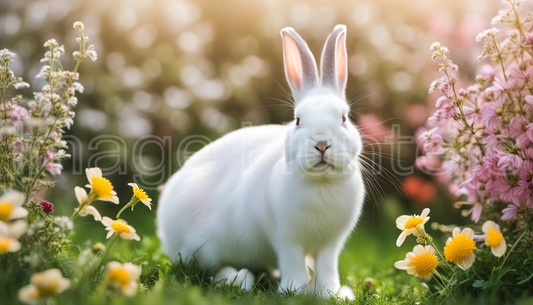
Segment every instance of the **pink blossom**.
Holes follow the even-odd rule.
[[[440,158],[425,156],[426,155],[418,157],[415,161],[415,166],[420,169],[422,169],[428,172],[433,172],[439,170],[441,167],[441,163],[439,159]]]
[[[521,157],[516,154],[512,153],[504,153],[500,155],[500,158],[497,165],[499,167],[507,168],[512,171],[518,169],[522,166],[523,160]]]
[[[525,96],[525,101],[530,104],[533,104],[533,95],[529,95]]]
[[[15,138],[12,144],[13,149],[18,152],[21,152],[23,149],[23,143],[21,139],[19,138]]]
[[[23,107],[19,106],[15,106],[11,113],[11,119],[16,122],[17,121],[23,120],[29,116],[28,111]]]
[[[525,33],[524,35],[524,39],[525,43],[530,45],[533,44],[533,32],[529,32],[531,33]]]
[[[485,64],[479,68],[478,73],[480,76],[485,77],[488,81],[492,82],[494,79],[495,75],[494,68],[489,64]]]
[[[496,155],[492,155],[490,156],[486,156],[482,158],[482,164],[472,170],[472,175],[477,179],[481,181],[487,181],[487,180],[498,172],[498,168],[497,163],[498,165],[499,157]]]
[[[486,151],[490,154],[495,153],[503,149],[503,145],[501,143],[502,140],[506,138],[506,136],[500,133],[499,130],[492,131],[490,130],[485,130],[486,133],[483,141],[486,145]]]
[[[486,103],[481,107],[481,118],[486,124],[487,128],[494,130],[501,125],[500,117],[503,112],[503,105],[505,101],[505,97],[501,98],[501,97],[496,100],[497,101]]]
[[[44,163],[46,168],[50,173],[52,175],[57,176],[55,175],[60,175],[63,168],[61,164],[51,161],[55,156],[53,152],[49,151],[46,151],[45,154],[44,159]]]
[[[528,126],[529,122],[524,116],[520,115],[514,118],[509,126],[509,134],[517,139],[517,146],[521,148],[526,148],[531,142],[531,141],[528,136],[527,131]]]
[[[507,221],[508,220],[514,219],[518,216],[519,212],[519,207],[513,204],[509,204],[507,207],[502,210],[502,213],[501,220]]]
[[[491,192],[492,196],[496,198],[500,198],[513,203],[519,203],[515,196],[515,191],[516,193],[515,187],[518,186],[517,184],[509,181],[507,179],[505,176],[499,176],[489,180],[493,183],[487,183],[487,187]]]
[[[473,221],[476,223],[479,221],[482,211],[482,204],[478,203],[476,203],[473,208],[472,210],[471,219]]]
[[[533,142],[533,123],[531,123],[526,126],[526,134],[530,141]]]
[[[497,77],[495,77],[493,82],[493,86],[490,87],[485,90],[490,91],[497,91],[502,92],[508,89],[509,86],[508,86],[507,82],[501,80]]]
[[[533,161],[529,160],[523,161],[523,165],[520,170],[520,180],[516,183],[518,183],[518,187],[516,188],[515,195],[521,202],[524,202],[533,208]]]

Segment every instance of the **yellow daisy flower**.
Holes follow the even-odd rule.
[[[464,228],[462,231],[457,227],[452,230],[452,237],[449,237],[444,248],[444,255],[446,260],[454,263],[458,265],[461,269],[465,270],[472,266],[475,260],[475,255],[474,250],[476,249],[475,245],[475,241],[473,239],[474,235],[474,231],[469,228]]]
[[[37,303],[47,298],[61,293],[70,287],[70,280],[66,278],[63,278],[61,271],[55,268],[39,273],[33,274],[31,278],[31,284],[21,288],[18,293],[19,298],[23,303],[33,304]]]
[[[424,231],[424,224],[431,218],[427,216],[431,210],[429,208],[425,208],[420,215],[415,215],[411,216],[407,215],[402,215],[396,219],[396,225],[398,229],[402,230],[402,232],[395,243],[399,247],[402,245],[408,235],[413,234],[418,237],[420,231]]]
[[[106,237],[106,239],[110,238],[116,232],[121,238],[126,239],[131,239],[139,241],[140,237],[136,234],[136,230],[131,226],[127,224],[127,222],[121,219],[113,220],[108,217],[103,217],[101,221],[104,226],[106,226],[106,230],[109,231]]]
[[[413,252],[407,253],[405,260],[398,261],[393,265],[398,269],[402,270],[406,270],[408,274],[417,276],[423,278],[430,278],[434,272],[439,263],[439,260],[435,254],[435,250],[432,246],[426,245],[427,246],[417,245],[413,248]]]
[[[110,181],[102,176],[102,172],[100,168],[96,167],[92,168],[86,168],[86,174],[87,178],[90,183],[85,186],[91,188],[91,192],[93,192],[97,195],[99,200],[112,202],[118,204],[119,200],[115,191],[113,191],[113,187]]]
[[[4,195],[0,197],[0,220],[6,222],[7,222],[13,219],[22,218],[28,216],[28,211],[24,208],[20,206],[24,203],[24,195],[17,191],[7,191]]]
[[[0,221],[0,254],[8,252],[16,252],[20,250],[21,246],[20,242],[18,240],[19,237],[23,235],[26,231],[28,227],[26,221],[22,220],[7,224]]]
[[[492,252],[494,256],[499,257],[503,256],[506,251],[507,246],[500,229],[499,225],[492,221],[488,220],[483,224],[482,229],[484,233],[485,244],[490,247]]]
[[[128,185],[132,187],[133,189],[134,196],[139,200],[151,210],[151,203],[152,199],[148,197],[148,196],[143,189],[139,187],[136,183],[129,183]]]
[[[87,193],[84,188],[79,187],[75,187],[75,193],[76,197],[81,209],[80,210],[79,215],[82,216],[92,215],[94,217],[95,221],[100,221],[102,218],[100,214],[97,209],[93,206],[89,204],[85,203],[88,197]]]
[[[136,280],[141,274],[141,267],[130,263],[126,263],[122,264],[116,261],[112,261],[107,264],[106,271],[104,278],[108,286],[109,287],[115,290],[120,290],[124,295],[129,296],[133,296],[136,294],[138,287]]]

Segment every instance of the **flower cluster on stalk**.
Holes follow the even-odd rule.
[[[490,58],[494,62],[494,66],[489,65],[483,66],[476,78],[477,83],[465,88],[458,88],[456,72],[459,68],[446,56],[449,50],[437,42],[431,46],[434,60],[440,60],[439,67],[442,76],[430,85],[430,93],[438,90],[442,95],[436,101],[436,112],[429,118],[426,130],[420,137],[425,156],[420,157],[417,164],[424,168],[429,158],[439,160],[442,171],[450,177],[450,188],[457,196],[461,196],[461,206],[471,206],[462,213],[469,216],[476,223],[482,218],[483,210],[489,205],[502,202],[508,205],[501,211],[500,218],[504,220],[521,220],[530,225],[528,216],[533,210],[533,51],[532,36],[533,16],[521,17],[519,8],[521,1],[506,1],[511,7],[507,10],[502,10],[493,20],[493,24],[503,24],[505,29],[494,28],[484,31],[477,36],[475,40],[485,42],[485,49],[478,59]]]

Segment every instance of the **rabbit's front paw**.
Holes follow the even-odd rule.
[[[224,267],[218,272],[214,280],[216,282],[224,280],[225,285],[231,285],[240,286],[241,289],[247,291],[247,292],[251,291],[254,285],[255,278],[251,272],[247,269],[242,269],[238,271],[232,267]]]

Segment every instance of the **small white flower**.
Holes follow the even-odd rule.
[[[420,235],[420,231],[424,231],[424,224],[431,218],[427,216],[431,210],[429,208],[425,208],[422,212],[422,214],[418,216],[419,215],[408,216],[410,215],[403,215],[397,218],[396,225],[398,229],[402,230],[402,232],[399,236],[396,243],[398,247],[402,245],[406,237],[411,234],[418,236]]]
[[[0,220],[6,222],[7,222],[13,219],[22,218],[28,216],[28,211],[24,208],[20,206],[24,203],[24,195],[17,191],[7,191],[4,195],[0,197]]]
[[[14,84],[13,83],[13,87],[18,90],[19,89],[26,88],[30,87],[29,83],[23,82],[18,82]]]
[[[82,22],[78,21],[73,24],[73,28],[84,29],[84,24]]]
[[[80,211],[80,215],[83,216],[91,215],[94,217],[95,221],[100,221],[102,218],[100,214],[97,209],[93,206],[89,204],[85,204],[88,197],[87,192],[83,188],[76,186],[75,189],[75,194],[78,202],[80,206],[83,206]]]
[[[21,236],[27,231],[28,225],[25,220],[21,220],[8,224],[0,221],[0,254],[8,252],[16,252],[21,249],[21,245],[18,239]]]
[[[44,47],[50,47],[48,46],[57,47],[58,45],[58,44],[56,40],[52,38],[52,39],[47,40],[44,44]]]
[[[124,295],[129,296],[133,296],[137,293],[138,285],[136,281],[141,274],[142,270],[140,266],[135,265],[131,263],[126,263],[122,264],[116,261],[112,261],[107,264],[106,268],[106,272],[104,277],[105,281],[110,288],[116,290],[120,290]]]
[[[483,236],[486,245],[490,247],[493,255],[497,257],[501,257],[505,254],[507,246],[500,229],[499,225],[492,221],[488,220],[482,225],[482,230],[485,234]]]
[[[126,239],[139,241],[140,237],[136,234],[136,230],[131,226],[127,224],[127,222],[121,219],[113,220],[111,218],[103,216],[101,223],[107,228],[105,229],[109,231],[106,237],[106,239],[110,238],[116,232],[121,238]]]
[[[135,183],[129,183],[127,184],[133,188],[133,190],[134,196],[138,199],[151,210],[151,203],[152,199],[148,197],[148,196],[143,189],[142,189]]]
[[[18,293],[20,300],[25,303],[34,304],[60,293],[69,288],[71,283],[69,279],[63,277],[60,270],[55,268],[39,273],[33,274],[31,278],[31,284],[21,288]]]

